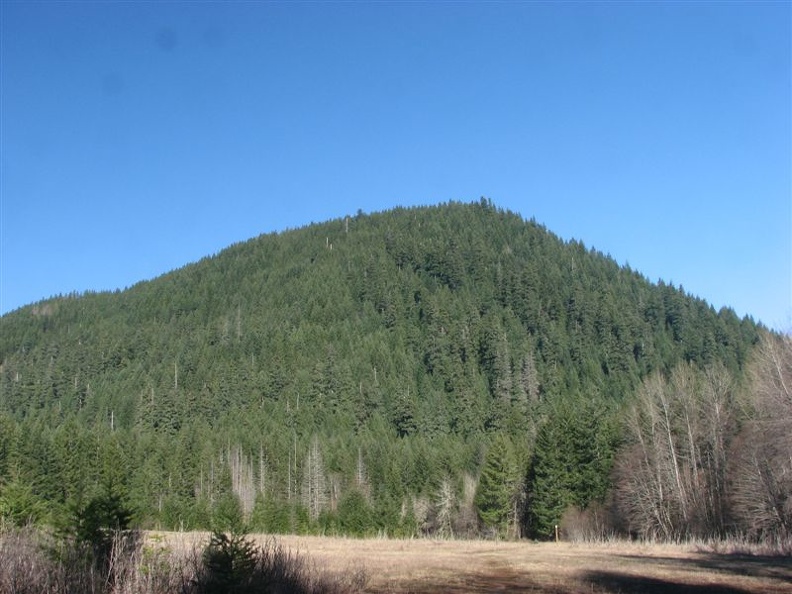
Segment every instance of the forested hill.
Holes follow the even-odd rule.
[[[463,475],[476,476],[492,434],[504,435],[526,457],[547,409],[560,402],[587,402],[603,415],[611,415],[652,370],[669,371],[683,361],[702,367],[718,361],[738,377],[760,332],[753,321],[713,307],[673,286],[655,283],[576,241],[564,242],[540,225],[482,201],[351,216],[236,244],[211,257],[123,291],[55,298],[6,314],[0,322],[0,419],[8,430],[0,434],[0,483],[25,483],[50,511],[81,497],[100,482],[105,440],[111,440],[126,469],[123,486],[142,523],[201,525],[210,521],[224,471],[248,518],[256,501],[290,504],[289,522],[281,509],[281,529],[295,528],[296,517],[311,526],[324,513],[336,512],[353,486],[364,493],[371,524],[391,529],[405,519],[404,500],[434,493],[446,478],[461,502],[464,497]],[[321,450],[321,482],[308,478]],[[71,468],[85,449],[85,470]]]

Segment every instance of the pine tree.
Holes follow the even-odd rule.
[[[609,476],[618,442],[618,436],[607,410],[593,402],[582,399],[569,399],[557,403],[544,423],[539,428],[527,478],[527,508],[525,518],[528,533],[536,538],[550,538],[564,511],[572,505],[584,510],[591,502],[604,499],[609,485]]]
[[[519,494],[519,470],[513,449],[508,439],[502,434],[497,434],[489,448],[485,457],[474,501],[480,520],[489,528],[499,535],[506,534],[509,522],[516,519],[514,512]]]
[[[364,536],[366,532],[371,529],[371,512],[365,497],[358,489],[351,489],[340,500],[338,506],[338,521],[341,532],[346,535],[353,536]]]

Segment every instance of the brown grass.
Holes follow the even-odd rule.
[[[620,542],[593,544],[428,540],[351,539],[323,537],[277,536],[279,544],[313,560],[319,568],[340,575],[364,571],[368,578],[363,591],[373,593],[449,593],[498,592],[572,594],[612,594],[633,592],[699,594],[792,593],[792,557],[718,553],[697,545],[675,545]],[[206,534],[159,533],[152,536],[154,540],[174,549],[189,547],[208,538]]]

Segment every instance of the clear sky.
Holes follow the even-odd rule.
[[[488,196],[499,206],[535,219],[565,239],[577,238],[656,280],[664,279],[720,307],[726,305],[776,328],[789,328],[792,311],[791,2],[199,2],[43,2],[0,0],[1,36],[0,314],[58,293],[122,288],[169,271],[253,236],[356,213]]]

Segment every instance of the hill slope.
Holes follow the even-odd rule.
[[[738,375],[759,333],[754,323],[726,309],[719,312],[671,285],[655,284],[577,242],[562,242],[547,229],[483,202],[405,209],[350,217],[242,242],[206,259],[121,292],[52,299],[5,315],[0,323],[1,421],[7,428],[0,457],[0,482],[24,482],[52,508],[81,500],[111,471],[101,465],[127,468],[120,482],[144,523],[207,525],[224,499],[283,531],[313,525],[330,512],[338,523],[351,492],[364,495],[367,525],[386,529],[432,519],[407,501],[432,500],[445,482],[460,503],[473,498],[463,476],[478,474],[491,434],[504,434],[523,465],[538,425],[555,402],[586,400],[611,417],[647,374],[688,361],[700,366],[718,361]]]

